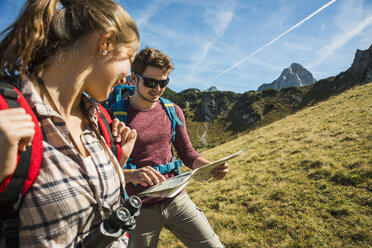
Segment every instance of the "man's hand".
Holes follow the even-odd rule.
[[[211,173],[214,178],[218,180],[222,179],[229,171],[229,165],[226,161],[224,164],[222,164],[218,167],[213,170],[212,171]]]
[[[229,164],[226,162],[213,170],[212,171],[211,173],[213,177],[214,178],[218,180],[223,178],[229,171],[228,166],[229,168]],[[211,162],[201,157],[198,157],[193,163],[192,167],[195,169],[199,168],[210,163]]]
[[[126,123],[121,122],[116,118],[115,118],[112,123],[112,133],[114,137],[116,142],[120,143],[121,151],[122,151],[121,156],[121,157],[119,162],[122,168],[129,158],[134,146],[137,136],[136,130],[132,129],[131,129],[124,124]]]
[[[148,186],[152,186],[166,180],[166,178],[159,172],[150,166],[146,166],[138,169],[123,169],[126,180],[126,182],[131,182],[134,184],[139,184],[145,187]]]

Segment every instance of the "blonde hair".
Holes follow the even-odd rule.
[[[130,57],[134,56],[139,47],[139,33],[136,25],[127,12],[118,4],[111,0],[27,0],[17,20],[0,34],[3,38],[0,43],[0,76],[9,76],[36,73],[42,69],[42,65],[46,58],[60,50],[71,46],[94,31],[104,31],[113,28],[117,31],[114,42],[117,44],[122,44],[127,48]]]

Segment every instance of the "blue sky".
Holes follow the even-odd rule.
[[[141,49],[147,46],[160,49],[171,57],[176,68],[171,74],[170,88],[178,92],[188,88],[206,89],[213,85],[220,90],[228,90],[242,93],[251,90],[256,90],[262,83],[270,83],[278,77],[283,69],[295,62],[299,63],[312,72],[317,80],[336,75],[350,67],[357,49],[366,50],[372,43],[372,0],[232,0],[117,0],[127,10],[139,27],[141,38]],[[14,21],[25,0],[0,0],[0,29],[2,30]],[[320,11],[325,4],[330,4]]]

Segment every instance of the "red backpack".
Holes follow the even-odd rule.
[[[19,207],[22,199],[37,177],[40,167],[42,159],[42,143],[43,135],[37,118],[33,111],[24,97],[18,89],[20,85],[20,79],[13,80],[15,79],[0,79],[0,110],[12,108],[17,108],[21,107],[25,109],[26,113],[32,116],[32,120],[35,124],[35,133],[31,146],[27,147],[25,152],[18,152],[17,159],[17,167],[13,174],[4,179],[0,185],[0,236],[6,240],[6,247],[18,247],[19,217]],[[111,127],[112,121],[109,115],[103,107],[99,105],[99,111],[96,112],[100,131],[109,146],[116,157],[120,159],[121,151],[119,144],[116,144],[111,132]]]

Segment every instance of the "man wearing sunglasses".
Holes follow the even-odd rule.
[[[136,86],[135,93],[130,97],[117,103],[125,104],[125,119],[129,127],[137,131],[137,138],[128,167],[123,168],[127,183],[126,188],[128,195],[135,195],[150,187],[178,174],[178,166],[183,164],[175,161],[171,147],[172,142],[178,155],[184,164],[194,170],[210,162],[203,158],[193,148],[187,133],[184,114],[178,106],[168,102],[164,105],[164,99],[160,98],[169,82],[169,74],[174,68],[170,58],[159,50],[147,48],[140,51],[137,55],[132,65],[132,75],[133,82]],[[157,247],[159,235],[163,227],[168,229],[188,247],[224,247],[206,219],[203,213],[191,200],[184,190],[173,198],[147,197],[142,199],[143,205],[140,216],[136,218],[137,224],[136,228],[131,234],[132,246],[141,248],[148,247]],[[223,178],[228,171],[228,164],[226,163],[212,173],[217,180]],[[166,106],[171,106],[175,116],[170,117]],[[180,119],[173,125],[172,119]]]

